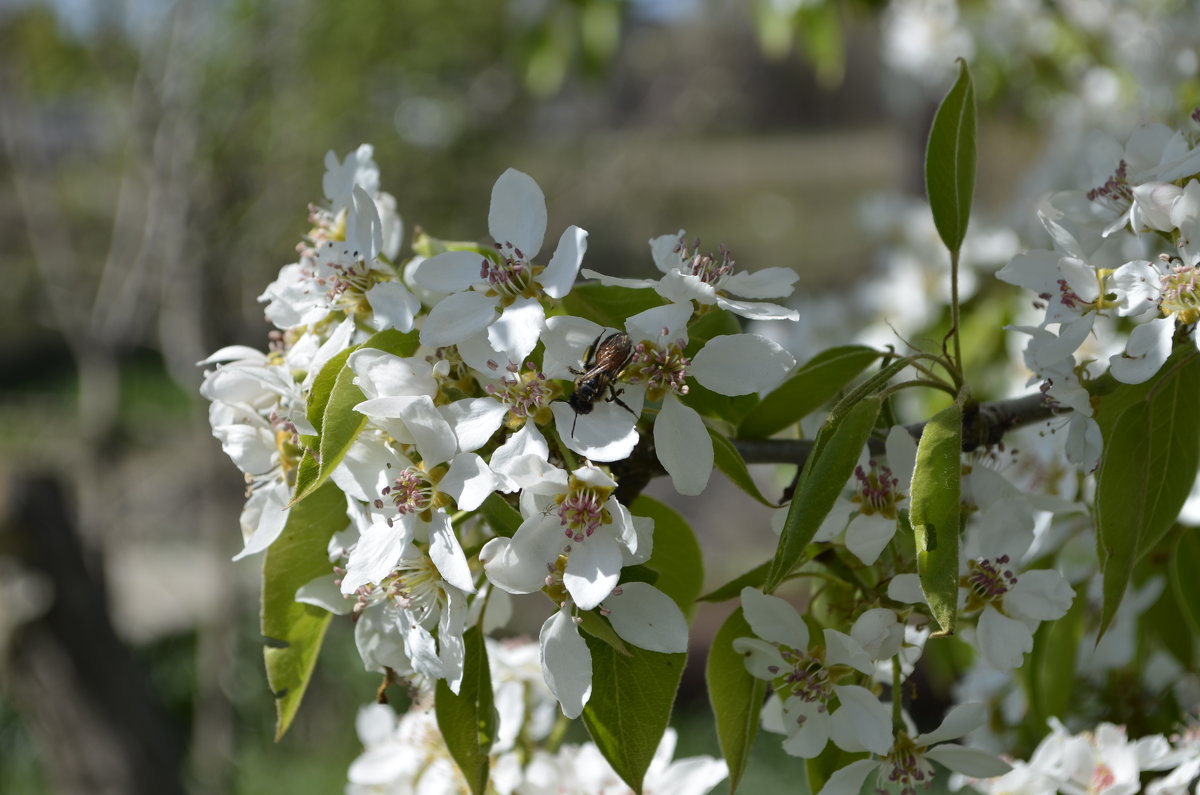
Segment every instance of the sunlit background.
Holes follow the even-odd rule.
[[[229,561],[238,548],[243,482],[209,432],[196,363],[224,344],[265,346],[269,327],[255,298],[295,254],[311,202],[320,201],[324,155],[369,143],[406,225],[406,243],[420,228],[447,239],[484,239],[490,186],[509,165],[533,175],[548,196],[550,235],[573,223],[590,231],[585,267],[615,275],[649,275],[648,238],[684,228],[711,249],[724,244],[742,267],[788,266],[797,270],[802,332],[774,331],[802,360],[822,346],[850,340],[821,309],[827,296],[870,290],[870,311],[885,315],[896,272],[932,233],[919,205],[926,124],[961,55],[971,60],[981,101],[979,268],[993,271],[1034,227],[1032,205],[1013,202],[1069,180],[1055,171],[1059,148],[1084,145],[1069,132],[1096,122],[1120,134],[1147,108],[1175,122],[1194,106],[1196,57],[1149,13],[1187,15],[1187,3],[1141,3],[1127,20],[1102,1],[972,3],[969,18],[950,2],[735,0],[424,0],[336,3],[299,0],[28,2],[0,1],[0,669],[0,792],[323,793],[340,791],[359,747],[353,731],[354,708],[373,699],[379,678],[363,672],[346,622],[335,622],[298,721],[278,744],[257,629],[258,560]],[[761,560],[774,545],[764,509],[716,477],[702,504],[680,501],[664,483],[650,492],[693,517],[706,549],[706,582],[716,585]],[[694,655],[679,698],[680,753],[717,753],[713,730],[703,719],[702,647],[727,610],[715,605],[697,618]],[[788,778],[767,763],[752,766],[743,791],[763,791]],[[762,470],[761,487],[777,498],[788,475]]]

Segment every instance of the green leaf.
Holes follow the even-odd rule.
[[[1191,625],[1193,634],[1200,634],[1200,577],[1196,576],[1200,569],[1200,531],[1188,527],[1179,537],[1175,550],[1169,561],[1171,583],[1178,603]]]
[[[616,772],[635,792],[640,793],[643,778],[667,726],[687,655],[658,653],[631,646],[629,656],[622,655],[606,643],[587,634],[583,634],[592,656],[592,694],[581,715],[593,741]]]
[[[956,404],[944,409],[927,422],[918,445],[910,496],[910,520],[915,534],[918,572],[923,590],[934,617],[941,628],[939,635],[953,634],[956,624],[959,569],[959,552],[962,427],[962,411]]]
[[[665,304],[665,300],[652,289],[641,289],[613,286],[606,287],[598,283],[577,284],[561,301],[567,313],[593,321],[607,328],[618,330],[624,329],[627,318],[644,310]]]
[[[1077,652],[1084,633],[1084,622],[1087,611],[1087,598],[1077,597],[1068,612],[1058,620],[1042,622],[1035,633],[1033,649],[1024,668],[1024,673],[1028,678],[1029,700],[1037,717],[1038,725],[1042,726],[1051,717],[1066,714],[1072,702],[1073,692],[1077,677],[1076,668]]]
[[[496,735],[497,715],[493,701],[492,682],[486,647],[482,633],[477,625],[464,632],[464,671],[459,693],[455,694],[443,679],[437,680],[435,710],[438,726],[452,756],[462,772],[473,795],[482,795],[486,790],[489,772],[489,754]]]
[[[833,418],[823,426],[802,471],[785,522],[770,572],[763,590],[771,593],[799,563],[804,552],[850,478],[877,419],[881,406],[880,397],[871,395],[856,403],[841,418]]]
[[[1169,531],[1190,492],[1200,463],[1200,417],[1194,410],[1195,395],[1200,394],[1200,354],[1190,345],[1172,355],[1147,388],[1143,399],[1129,404],[1113,422],[1103,424],[1104,450],[1098,475],[1096,506],[1097,536],[1103,574],[1103,603],[1099,634],[1107,630],[1125,593],[1136,561]]]
[[[738,597],[744,587],[750,587],[761,588],[769,573],[773,561],[767,561],[742,574],[725,584],[698,598],[698,601],[713,602],[719,602]]]
[[[749,762],[752,748],[758,729],[767,683],[750,675],[745,666],[744,657],[733,648],[733,641],[740,637],[751,637],[755,635],[745,619],[742,611],[739,607],[722,625],[713,639],[706,665],[706,685],[715,720],[717,734],[722,753],[729,767],[729,791],[734,793]]]
[[[592,637],[606,644],[620,654],[624,656],[631,656],[629,648],[612,627],[610,623],[595,610],[579,612],[578,616],[580,629]]]
[[[707,312],[688,326],[688,343],[686,347],[686,352],[689,357],[693,356],[706,344],[715,337],[742,333],[743,329],[738,317],[729,311],[721,309],[714,309]]]
[[[639,495],[629,508],[635,516],[645,516],[654,520],[653,546],[652,554],[645,565],[659,574],[654,586],[673,599],[683,612],[689,616],[694,610],[694,604],[703,586],[704,573],[702,552],[692,528],[680,514],[665,504],[645,495]]]
[[[881,354],[865,346],[849,345],[829,349],[818,354],[803,365],[781,385],[762,399],[741,421],[738,431],[739,438],[765,438],[791,425],[814,411],[833,398]]]
[[[327,553],[328,540],[347,525],[345,496],[334,484],[328,482],[303,503],[292,507],[283,531],[264,553],[262,599],[260,623],[265,642],[264,653],[268,682],[275,698],[277,714],[276,741],[283,736],[296,714],[315,665],[331,614],[315,606],[295,601],[295,594],[300,587],[323,575],[333,576]]]
[[[501,536],[512,537],[523,521],[520,513],[507,502],[499,493],[493,492],[482,503],[480,510],[494,533]]]
[[[337,379],[349,356],[356,348],[348,348],[338,353],[329,359],[315,378],[307,400],[306,413],[308,420],[320,435],[324,418],[324,413]]]
[[[759,401],[757,394],[729,396],[718,393],[705,387],[690,376],[687,380],[688,392],[681,397],[681,402],[706,417],[718,420],[732,431],[744,416],[758,405]]]
[[[745,493],[767,507],[778,508],[779,504],[767,499],[761,492],[749,473],[747,466],[741,455],[729,439],[721,434],[709,428],[709,434],[712,439],[713,445],[715,466]]]
[[[968,227],[975,181],[976,159],[976,114],[974,89],[966,61],[959,58],[960,75],[940,105],[933,119],[928,141],[925,164],[926,189],[936,227],[944,244],[954,255],[960,249]]]

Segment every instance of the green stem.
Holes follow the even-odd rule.
[[[963,369],[959,328],[959,318],[960,314],[958,277],[960,252],[958,247],[950,251],[951,263],[951,327],[949,333],[952,337],[954,350],[953,361],[956,373],[952,373],[957,386],[961,386]]]

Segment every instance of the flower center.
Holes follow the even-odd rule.
[[[1128,163],[1122,159],[1113,175],[1102,185],[1089,191],[1086,195],[1089,200],[1102,204],[1116,210],[1122,210],[1127,209],[1133,198],[1132,190],[1127,181]]]
[[[730,251],[723,246],[719,247],[718,258],[711,253],[700,253],[699,248],[700,239],[696,238],[690,247],[682,239],[675,249],[683,261],[680,270],[684,273],[695,276],[707,285],[717,285],[733,272],[735,263],[731,256]]]
[[[776,691],[782,700],[794,695],[806,702],[819,704],[822,712],[832,693],[832,684],[829,673],[820,659],[809,655],[806,651],[798,651],[782,645],[777,645],[785,662],[791,666],[791,670],[781,674],[781,679],[777,680]]]
[[[509,375],[505,376],[499,387],[491,383],[485,387],[488,394],[508,406],[513,415],[522,419],[530,417],[554,398],[554,389],[547,381],[546,377],[532,361],[526,361],[526,372],[520,372],[515,364],[509,364],[507,368]]]
[[[645,382],[648,387],[648,397],[652,400],[661,399],[666,393],[671,392],[681,395],[687,394],[689,388],[685,381],[690,361],[684,354],[684,343],[681,339],[673,342],[657,345],[649,341],[643,341],[637,344],[631,362],[630,382]],[[663,329],[664,338],[667,330]]]
[[[532,283],[533,269],[524,253],[509,241],[494,244],[502,259],[498,261],[491,258],[484,258],[481,267],[480,278],[488,283],[490,289],[502,297],[514,298],[523,294]]]
[[[1200,320],[1200,294],[1198,290],[1199,277],[1196,268],[1177,263],[1170,272],[1162,277],[1162,293],[1159,308],[1167,315],[1175,314],[1180,323],[1193,324]]]
[[[925,788],[931,785],[935,771],[932,764],[905,743],[905,747],[894,748],[887,756],[882,764],[882,768],[887,774],[887,780],[892,784],[898,786],[901,795],[915,795],[918,787]]]
[[[970,560],[968,566],[969,570],[964,579],[966,585],[971,591],[976,600],[983,603],[1000,601],[1007,592],[1017,584],[1017,578],[1011,569],[1005,567],[1011,561],[1007,554],[994,559]]]
[[[591,489],[581,488],[572,491],[563,496],[557,510],[560,521],[565,529],[565,535],[575,542],[581,542],[592,535],[608,518],[600,495]]]
[[[382,496],[390,500],[399,514],[417,513],[427,510],[432,505],[435,491],[425,473],[416,467],[407,467],[398,474],[391,484],[382,489]],[[382,508],[384,504],[383,499],[376,499],[375,508]],[[389,518],[388,525],[392,524]]]
[[[890,519],[897,518],[897,504],[907,496],[898,490],[899,481],[893,474],[888,466],[870,460],[866,470],[861,466],[856,467],[854,474],[858,483],[857,492],[850,500],[860,504],[860,513],[867,515],[878,514]]]

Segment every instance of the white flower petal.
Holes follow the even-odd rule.
[[[453,428],[461,451],[470,452],[478,449],[488,442],[494,433],[501,427],[509,409],[502,403],[491,397],[480,397],[460,400],[442,408],[442,413]]]
[[[766,681],[770,681],[777,677],[782,671],[788,667],[776,646],[756,637],[741,637],[735,639],[732,643],[734,650],[743,656],[746,670],[753,676]],[[764,719],[764,728],[768,728]]]
[[[672,342],[679,340],[686,343],[687,339],[687,324],[693,313],[693,308],[690,303],[672,303],[645,310],[626,319],[626,328],[635,344],[643,340]]]
[[[621,460],[630,456],[640,436],[635,426],[636,418],[614,403],[603,402],[596,404],[591,413],[583,416],[577,415],[565,401],[554,401],[550,406],[554,416],[557,432],[569,449],[594,461],[605,462]],[[633,403],[627,400],[627,404],[632,407]]]
[[[580,270],[580,275],[585,278],[597,280],[604,286],[614,286],[625,287],[636,289],[651,288],[655,286],[656,281],[648,279],[639,279],[615,277],[605,275],[589,269],[584,268]]]
[[[1074,596],[1074,591],[1060,573],[1052,569],[1041,569],[1023,572],[1019,577],[1017,584],[1004,598],[1005,606],[1017,615],[1039,621],[1055,620],[1063,616],[1070,609]]]
[[[858,795],[867,777],[878,765],[877,761],[869,759],[861,759],[835,771],[828,779],[818,795]]]
[[[919,576],[915,573],[904,573],[896,575],[889,583],[887,593],[889,599],[908,604],[922,604],[926,602],[920,583]]]
[[[842,750],[853,751],[868,750],[879,755],[886,755],[893,742],[890,710],[874,694],[862,687],[853,685],[849,686],[835,685],[833,689],[842,704],[832,716],[833,726],[832,739]]]
[[[721,394],[733,396],[773,389],[783,381],[795,366],[795,358],[775,342],[756,334],[735,334],[712,337],[693,358],[688,372],[703,386]]]
[[[683,262],[680,244],[685,234],[685,230],[681,229],[677,233],[664,235],[653,238],[649,241],[653,260],[658,270],[665,274],[680,268]]]
[[[609,618],[615,631],[626,641],[647,650],[665,653],[682,653],[688,649],[688,629],[686,619],[676,603],[656,587],[640,582],[630,582],[620,586],[619,593],[614,593],[604,600],[604,606],[609,612]]]
[[[789,735],[782,745],[784,751],[790,755],[808,759],[816,757],[824,750],[833,731],[833,721],[820,701],[808,702],[794,696],[788,699],[783,706],[783,724]]]
[[[780,320],[799,321],[799,310],[786,308],[775,303],[742,301],[727,299],[718,295],[716,299],[716,306],[751,320]]]
[[[391,572],[409,547],[411,540],[411,526],[403,522],[395,522],[389,526],[384,520],[378,520],[366,529],[351,552],[346,567],[346,573],[343,578],[341,588],[343,594],[352,594],[363,585],[379,582]]]
[[[860,514],[852,518],[845,535],[845,546],[866,565],[872,565],[896,533],[897,521],[878,514],[868,515]]]
[[[492,190],[488,221],[489,230],[494,240],[501,245],[510,244],[521,252],[527,260],[532,260],[540,252],[547,224],[547,213],[544,194],[533,178],[522,172],[509,168],[497,180]]]
[[[950,710],[938,727],[930,732],[918,735],[914,740],[915,745],[927,746],[964,736],[978,727],[983,725],[987,717],[987,710],[983,704],[976,702],[972,702],[957,705]]]
[[[337,615],[344,615],[349,614],[356,603],[341,593],[337,584],[331,576],[321,575],[297,589],[294,601],[315,606]]]
[[[483,280],[481,272],[487,259],[484,255],[476,251],[456,250],[443,252],[423,260],[412,270],[412,279],[419,286],[434,293],[448,294],[460,292]]]
[[[857,641],[872,658],[877,660],[889,658],[899,653],[904,639],[904,626],[899,621],[895,612],[887,608],[874,608],[866,611],[857,618],[849,634]]]
[[[823,631],[826,649],[826,663],[832,665],[848,665],[866,674],[872,674],[875,668],[872,658],[856,639],[849,635],[826,627]]]
[[[365,296],[372,309],[371,327],[378,331],[392,328],[406,333],[413,329],[415,316],[421,307],[420,302],[400,281],[387,281],[378,284],[368,290]]]
[[[609,596],[618,582],[622,564],[621,551],[614,538],[606,533],[597,531],[590,539],[572,545],[563,575],[563,584],[581,610],[592,610]]]
[[[546,331],[542,336],[545,352],[542,369],[548,378],[557,379],[574,379],[575,375],[570,368],[581,369],[586,350],[606,329],[589,320],[572,316],[563,315],[546,318]]]
[[[1155,375],[1170,355],[1175,324],[1174,318],[1156,318],[1136,327],[1130,332],[1125,351],[1110,357],[1110,372],[1118,381],[1128,384],[1137,384],[1145,382]]]
[[[769,267],[754,271],[739,271],[732,274],[720,284],[721,289],[732,295],[752,299],[785,297],[791,295],[794,289],[794,284],[799,278],[799,274],[791,268],[781,267]]]
[[[264,550],[278,538],[284,529],[289,515],[287,504],[290,497],[286,484],[282,483],[273,484],[270,488],[257,490],[247,501],[239,521],[246,536],[245,547],[232,559],[236,561]]]
[[[435,347],[451,345],[487,328],[496,316],[496,298],[477,291],[466,291],[447,296],[431,309],[420,332],[420,340],[423,344]]]
[[[481,457],[473,453],[464,453],[455,456],[449,469],[438,484],[438,490],[450,495],[460,510],[470,511],[477,509],[495,488],[497,479],[495,475]]]
[[[444,579],[451,585],[467,593],[473,593],[475,589],[469,566],[461,546],[455,534],[448,515],[442,510],[434,511],[428,526],[429,545],[429,556]]]
[[[991,665],[1001,671],[1011,671],[1020,665],[1025,654],[1032,650],[1033,644],[1032,634],[1026,625],[1020,621],[1005,616],[989,605],[984,610],[978,621],[977,632],[978,647],[981,654]]]
[[[671,393],[664,397],[660,412],[654,424],[654,438],[657,457],[670,477],[676,490],[683,495],[700,495],[706,487],[712,471],[714,456],[711,438],[703,421],[695,411],[682,403]]]
[[[1162,290],[1161,277],[1150,261],[1137,260],[1128,262],[1116,269],[1110,278],[1110,283],[1116,292],[1119,315],[1136,317],[1148,311],[1157,309]]]
[[[754,588],[747,587],[742,589],[740,596],[745,617],[750,626],[759,637],[770,642],[779,643],[796,650],[808,649],[809,631],[806,625],[793,606],[781,598],[765,594]]]
[[[546,620],[540,632],[541,661],[543,673],[546,683],[560,704],[565,717],[573,719],[579,716],[590,697],[592,672],[590,653],[585,642],[579,635],[568,607],[564,607]]]
[[[493,348],[506,354],[509,360],[522,363],[534,349],[545,326],[545,310],[536,298],[520,298],[502,310],[501,315],[488,327],[488,339]]]
[[[370,194],[357,184],[353,189],[352,202],[346,217],[346,244],[355,258],[371,263],[382,249],[382,228],[378,210]]]
[[[429,396],[421,395],[414,397],[396,399],[403,401],[399,415],[413,437],[425,466],[430,467],[451,459],[457,450],[457,437],[449,424],[438,410]]]
[[[351,353],[347,360],[347,365],[356,375],[354,382],[363,392],[365,397],[372,398],[395,396],[428,395],[432,397],[438,393],[438,384],[433,375],[431,365],[423,359],[414,357],[403,358],[387,352],[371,348],[362,348]]]
[[[572,225],[565,230],[561,236],[557,247],[546,268],[537,279],[548,297],[559,299],[569,293],[573,286],[586,250],[588,233],[579,227]]]

